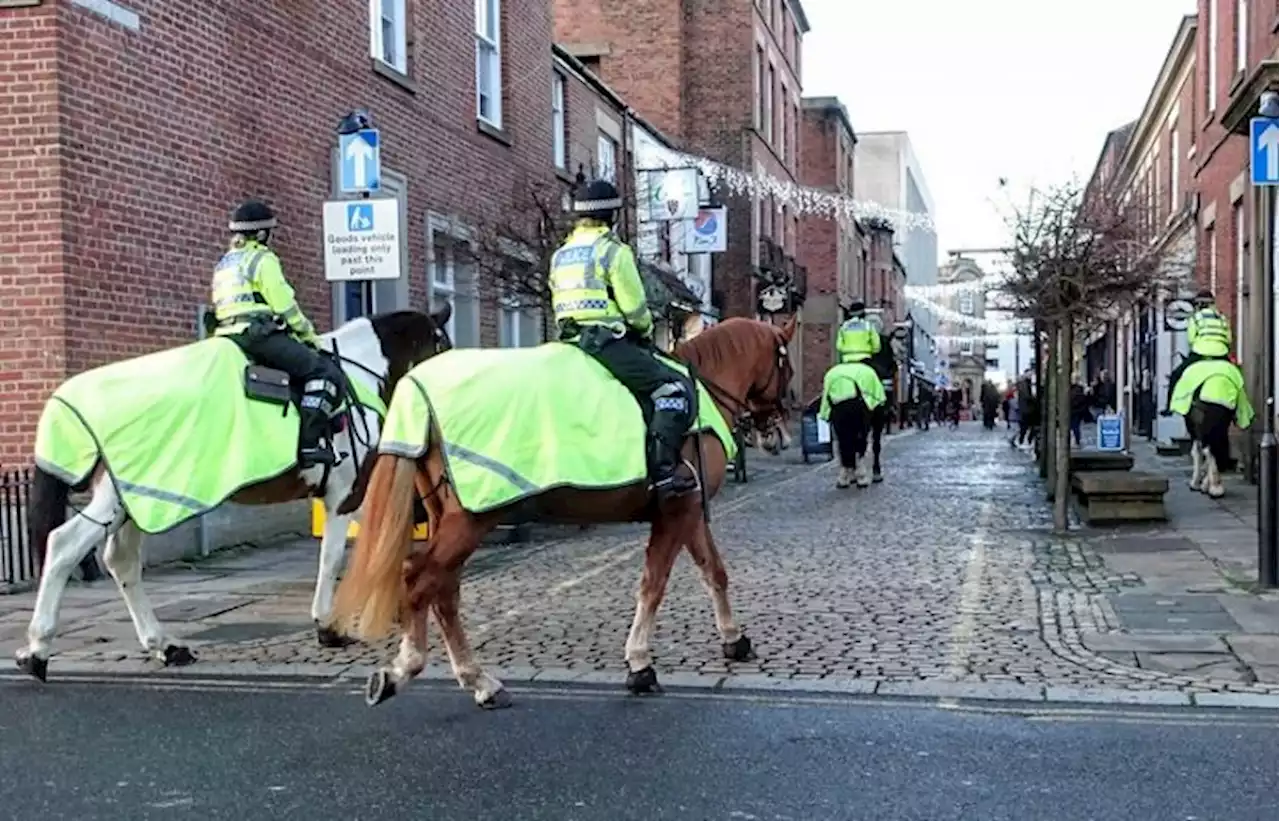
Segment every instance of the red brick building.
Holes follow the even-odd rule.
[[[39,408],[59,381],[88,367],[191,340],[232,204],[246,196],[266,197],[281,215],[278,248],[306,312],[326,327],[363,312],[424,303],[428,297],[456,299],[454,335],[459,344],[499,343],[498,307],[476,298],[477,284],[459,245],[474,222],[498,217],[523,186],[554,179],[549,7],[539,0],[486,0],[478,6],[405,0],[343,3],[265,4],[248,0],[182,4],[152,0],[35,1],[0,11],[0,183],[9,206],[0,216],[0,301],[8,308],[0,319],[0,461],[11,464],[27,460]],[[332,288],[323,277],[321,205],[335,191],[335,126],[345,112],[365,106],[382,134],[385,194],[402,199],[402,277],[373,287]]]
[[[809,27],[799,0],[707,0],[693,5],[676,0],[554,0],[556,42],[580,59],[682,149],[750,173],[757,170],[789,183],[798,178],[802,37]],[[714,255],[713,286],[720,308],[732,315],[755,315],[757,308],[751,274],[763,259],[776,260],[779,253],[793,258],[799,219],[789,208],[766,197],[753,201],[719,192],[728,207],[728,252]]]
[[[795,257],[806,270],[806,296],[800,360],[800,396],[807,399],[819,394],[825,372],[834,361],[835,335],[841,320],[840,306],[867,295],[866,273],[870,239],[856,220],[810,218],[801,220]],[[802,98],[799,140],[800,182],[808,188],[853,197],[854,153],[857,139],[845,106],[835,97]]]

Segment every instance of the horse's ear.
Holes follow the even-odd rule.
[[[437,329],[441,329],[445,328],[451,317],[452,311],[452,303],[446,302],[439,310],[434,313],[430,314],[432,320]]]
[[[797,324],[797,317],[794,313],[781,327],[781,332],[784,343],[789,343],[793,337]]]

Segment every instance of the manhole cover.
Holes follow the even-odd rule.
[[[185,599],[156,608],[156,618],[162,622],[190,622],[212,617],[246,605],[253,600],[244,598],[209,598],[205,599]]]
[[[210,642],[240,643],[277,637],[299,632],[308,628],[306,624],[271,622],[244,622],[220,625],[188,636],[192,640]]]
[[[1156,630],[1206,632],[1232,632],[1242,629],[1214,596],[1142,594],[1129,594],[1110,597],[1111,605],[1123,627],[1132,630]]]

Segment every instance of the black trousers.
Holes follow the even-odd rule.
[[[302,447],[313,447],[327,434],[330,416],[336,412],[344,392],[345,376],[335,362],[286,332],[274,328],[255,325],[243,333],[231,337],[251,360],[261,365],[287,372],[293,380],[303,384],[304,406],[301,410],[301,425],[300,438]],[[317,381],[325,382],[325,388],[306,390],[306,384]]]
[[[662,442],[668,452],[660,454],[660,461],[678,461],[679,449],[691,422],[694,395],[691,381],[656,358],[654,350],[627,337],[615,337],[609,329],[599,326],[576,327],[571,325],[562,329],[561,338],[578,336],[577,344],[603,366],[638,399],[651,434]]]
[[[856,467],[858,457],[866,452],[871,425],[871,413],[860,395],[831,405],[830,422],[835,436],[841,467],[852,469]]]

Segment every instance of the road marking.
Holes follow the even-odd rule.
[[[960,600],[957,606],[958,617],[950,632],[947,667],[947,678],[961,678],[968,674],[968,662],[973,642],[978,633],[977,616],[983,611],[983,596],[987,562],[987,546],[995,518],[994,487],[980,503],[976,530],[970,537],[970,550],[966,561],[960,589]],[[988,460],[987,467],[993,467],[996,461],[994,451]]]

